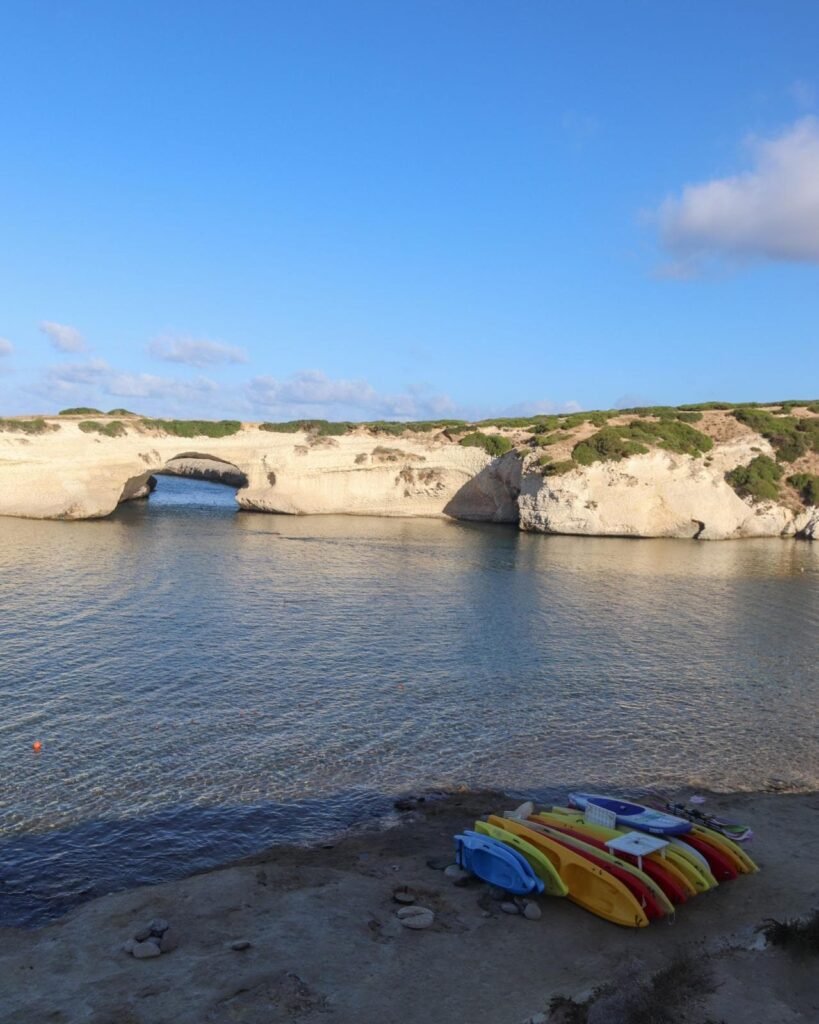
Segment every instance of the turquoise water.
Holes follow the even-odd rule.
[[[793,789],[818,787],[819,545],[781,540],[710,543],[535,536],[504,527],[431,520],[270,516],[235,512],[232,490],[214,485],[164,477],[151,501],[132,503],[107,520],[73,523],[0,519],[0,921],[32,924],[94,894],[186,873],[286,840],[309,841],[388,811],[395,793],[441,786],[488,786],[546,794],[577,786],[598,789]]]

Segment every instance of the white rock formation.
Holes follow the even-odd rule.
[[[747,464],[756,454],[772,454],[769,443],[756,437],[715,445],[708,456],[698,458],[658,451],[613,462],[601,462],[560,475],[543,477],[535,473],[525,473],[519,502],[521,529],[551,533],[614,536],[694,538],[709,540],[749,537],[792,535],[797,532],[796,517],[790,509],[771,502],[754,504],[740,498],[723,478],[726,472],[741,464]]]
[[[117,438],[80,432],[76,420],[56,418],[48,421],[58,428],[39,435],[0,432],[0,515],[34,518],[81,519],[107,516],[120,502],[147,495],[153,475],[162,472],[216,480],[238,487],[236,499],[242,509],[295,514],[353,514],[387,516],[447,516],[458,519],[494,522],[519,522],[523,530],[566,534],[713,539],[790,535],[819,540],[819,509],[797,512],[773,502],[757,504],[741,499],[725,481],[725,472],[771,450],[769,443],[753,434],[716,444],[708,456],[696,458],[659,451],[614,462],[601,462],[557,476],[542,476],[538,468],[527,469],[515,451],[494,460],[478,447],[462,447],[440,433],[385,439],[362,428],[341,437],[322,437],[307,433],[271,433],[246,423],[237,434],[219,438],[183,439],[128,421],[126,435]]]
[[[37,436],[0,432],[0,514],[32,518],[77,519],[105,517],[121,502],[140,495],[153,474],[166,470],[204,476],[204,468],[224,479],[247,483],[237,492],[237,503],[244,509],[301,514],[339,513],[396,516],[438,516],[449,514],[465,518],[515,522],[518,509],[500,479],[511,473],[478,448],[463,447],[441,437],[391,438],[376,437],[364,430],[340,437],[319,437],[304,433],[271,433],[247,424],[236,434],[220,438],[178,438],[129,423],[127,435],[115,438],[80,432],[75,420],[53,419],[60,428]],[[460,495],[468,485],[472,499]]]

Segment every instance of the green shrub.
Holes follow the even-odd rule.
[[[49,425],[42,417],[27,420],[7,419],[0,418],[0,432],[8,432],[12,433],[16,432],[28,434],[43,434],[51,431],[60,429],[59,425],[55,424]]]
[[[819,475],[806,473],[798,473],[788,477],[787,482],[797,490],[803,502],[807,506],[815,506],[819,505]]]
[[[475,432],[465,435],[459,442],[462,446],[471,447],[480,447],[491,456],[495,457],[502,455],[511,450],[512,444],[509,439],[500,435],[488,435],[481,432]]]
[[[556,415],[542,415],[535,418],[532,422],[531,426],[533,431],[539,433],[548,433],[557,429],[560,424],[560,417]]]
[[[531,440],[537,446],[550,446],[570,438],[572,433],[565,431],[556,431],[549,434],[535,434]]]
[[[107,423],[91,420],[86,420],[78,423],[79,429],[86,433],[98,433],[105,436],[112,437],[119,437],[127,434],[126,426],[120,421],[116,420]]]
[[[342,436],[354,428],[355,424],[348,422],[332,422],[320,419],[313,420],[297,420],[278,423],[272,422],[265,422],[258,425],[261,430],[280,433],[294,433],[302,431],[319,436]]]
[[[242,425],[240,421],[227,420],[213,421],[143,419],[141,422],[144,427],[161,431],[165,433],[181,437],[189,438],[202,436],[216,438],[232,435],[238,432]]]
[[[754,501],[770,500],[775,501],[779,496],[779,482],[784,472],[776,461],[765,455],[758,455],[746,466],[739,466],[727,473],[725,479],[741,497],[747,497]]]
[[[779,461],[791,463],[811,450],[819,452],[819,419],[812,418],[797,418],[790,416],[777,416],[765,410],[748,407],[735,409],[734,414],[736,419],[767,439],[775,450]]]
[[[678,420],[665,418],[658,420],[634,420],[627,427],[613,428],[620,431],[623,436],[639,443],[656,445],[666,450],[681,454],[688,454],[696,457],[713,448],[713,441],[709,436]]]
[[[557,461],[551,461],[547,455],[543,455],[537,462],[541,467],[544,476],[554,476],[564,474],[578,468],[578,464],[572,459]]]
[[[138,416],[139,414],[133,412],[127,409],[123,408],[118,408],[110,410],[107,414],[109,416]]]
[[[105,415],[101,410],[91,407],[76,407],[74,408],[68,408],[61,411],[57,414],[61,416],[76,415]]]
[[[385,421],[370,421],[359,424],[374,433],[383,433],[398,437],[407,431],[425,433],[451,428],[459,429],[467,426],[466,420],[442,419],[431,421],[411,421],[407,422]]]
[[[639,454],[644,454],[649,450],[643,445],[629,439],[623,435],[622,430],[627,428],[605,427],[589,438],[576,444],[572,452],[573,460],[581,465],[587,466],[597,461],[617,461],[629,456]]]

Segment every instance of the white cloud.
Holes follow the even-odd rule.
[[[74,327],[50,321],[42,321],[39,325],[40,330],[48,337],[53,347],[60,351],[67,352],[79,352],[84,351],[86,347],[85,342],[80,332]]]
[[[753,163],[752,169],[741,174],[685,186],[679,196],[666,198],[655,214],[663,244],[676,258],[666,272],[673,276],[688,276],[710,259],[721,258],[736,262],[760,260],[819,263],[819,121],[813,117],[804,117],[779,136],[771,139],[751,138],[748,143]]]
[[[415,387],[398,394],[380,394],[366,380],[331,378],[319,370],[303,370],[283,379],[266,376],[252,378],[247,384],[247,395],[253,406],[264,410],[268,416],[274,411],[277,416],[293,418],[318,417],[333,419],[420,419],[452,415],[453,402],[446,396],[426,393],[424,389]]]
[[[107,407],[109,398],[137,399],[150,404],[157,403],[157,408],[139,410],[158,414],[176,414],[180,410],[188,410],[197,415],[206,415],[216,396],[221,396],[219,385],[204,377],[185,379],[163,377],[149,374],[121,372],[113,368],[104,360],[94,359],[81,363],[71,363],[54,365],[48,368],[40,394],[65,401],[71,399],[73,404],[98,405]],[[219,410],[213,415],[222,415]]]
[[[11,342],[4,338],[0,337],[0,357],[11,355],[14,350],[14,347]]]
[[[149,347],[149,352],[157,358],[166,361],[180,363],[199,368],[225,363],[239,364],[247,362],[247,354],[244,349],[220,342],[183,336],[163,336],[153,341]]]

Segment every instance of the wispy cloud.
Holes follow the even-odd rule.
[[[390,418],[403,419],[418,419],[452,414],[453,403],[447,396],[428,393],[422,388],[410,388],[399,394],[381,394],[365,380],[357,379],[331,378],[319,370],[303,370],[283,379],[267,376],[254,377],[247,384],[247,396],[253,407],[263,410],[265,414],[296,418],[311,416],[344,419]]]
[[[207,339],[198,339],[187,336],[166,335],[155,339],[149,346],[150,355],[165,361],[179,363],[198,368],[227,363],[232,364],[246,363],[248,360],[247,353],[243,348]]]
[[[14,347],[10,341],[4,338],[0,337],[0,357],[4,357],[12,354],[14,350]]]
[[[158,414],[182,410],[205,416],[217,397],[224,398],[217,383],[203,377],[191,379],[170,378],[148,374],[123,372],[111,367],[105,360],[93,359],[80,363],[68,363],[53,365],[48,368],[39,391],[40,395],[91,405],[107,405],[106,400],[112,398],[135,399],[158,404],[154,411]],[[217,408],[213,413],[215,418],[222,414]]]
[[[696,272],[709,260],[720,259],[735,262],[758,260],[819,263],[819,120],[810,116],[799,120],[781,135],[770,139],[751,138],[748,142],[753,164],[751,169],[741,174],[686,186],[679,195],[667,198],[654,213],[662,243],[674,258],[666,271],[670,276],[686,276]]]
[[[85,350],[86,346],[82,335],[77,329],[71,326],[50,321],[41,321],[39,325],[40,330],[47,336],[53,347],[62,352],[80,352]]]

